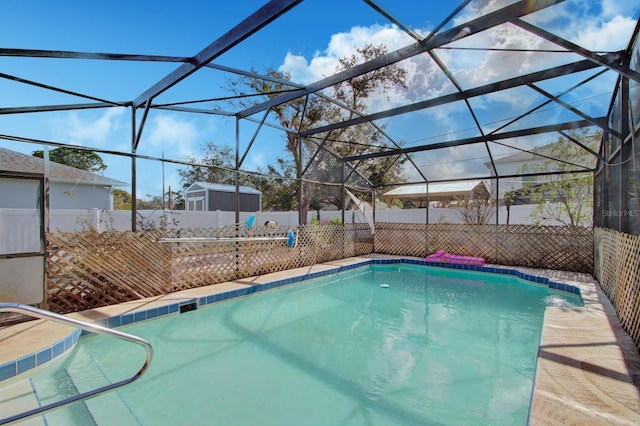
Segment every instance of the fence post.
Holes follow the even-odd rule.
[[[96,208],[92,208],[90,212],[90,219],[91,229],[95,229],[97,233],[98,232],[101,232],[100,225],[100,210]]]

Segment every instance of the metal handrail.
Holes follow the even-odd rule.
[[[151,361],[153,354],[153,349],[150,343],[144,339],[101,326],[81,321],[30,306],[17,303],[0,303],[0,312],[7,312],[20,313],[33,317],[72,326],[92,333],[111,336],[143,346],[146,352],[146,359],[143,365],[138,372],[129,378],[89,391],[70,397],[2,419],[0,419],[0,425],[6,424],[32,417],[43,413],[50,410],[82,400],[85,400],[130,383],[141,377],[147,369]]]

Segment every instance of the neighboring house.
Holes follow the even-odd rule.
[[[416,203],[416,206],[423,208],[427,206],[427,197],[430,204],[435,203],[446,205],[451,202],[467,197],[472,198],[474,194],[481,190],[488,194],[488,190],[482,180],[474,180],[472,181],[465,181],[442,183],[405,185],[382,194],[381,199],[388,204],[392,204],[394,200],[409,201]],[[428,189],[428,198],[427,195],[427,187]]]
[[[573,175],[560,178],[556,175],[533,175],[533,173],[578,170],[584,167],[595,167],[596,157],[582,148],[572,145],[567,141],[557,142],[533,149],[529,152],[520,152],[500,158],[495,158],[494,163],[499,175],[503,177],[497,183],[499,190],[499,223],[535,223],[547,225],[559,225],[573,223],[582,225],[590,223],[591,201],[586,198],[592,196],[592,184],[585,183],[584,174]],[[595,151],[598,141],[597,136],[582,139]],[[496,180],[491,180],[492,197],[496,196]],[[563,199],[559,197],[562,192],[571,199]],[[560,155],[565,162],[552,160]],[[493,172],[492,163],[486,163],[487,167]],[[531,176],[522,176],[521,173],[531,173]],[[575,181],[577,186],[572,186]]]
[[[185,210],[190,211],[236,211],[236,206],[235,201],[236,189],[235,185],[216,184],[204,182],[195,182],[185,190]],[[261,191],[245,186],[239,186],[239,211],[246,212],[256,212],[261,210]]]
[[[517,176],[523,173],[533,173],[538,170],[544,169],[550,172],[556,170],[554,167],[554,162],[551,158],[555,158],[556,154],[558,142],[532,149],[528,152],[520,152],[500,158],[495,158],[493,161],[500,176],[511,176],[507,178],[500,179],[499,186],[499,197],[502,201],[506,193],[513,194],[521,194],[523,191],[517,191],[525,187],[536,187],[545,182],[549,178],[544,176]],[[595,166],[596,157],[591,155],[585,151],[576,148],[576,152],[580,152],[580,158],[565,158],[566,161],[571,162],[590,167]],[[596,146],[598,142],[594,136],[587,140],[588,145]],[[495,180],[491,180],[491,193],[494,197],[496,192],[495,185]],[[490,162],[484,163],[490,171],[492,176],[495,176],[495,172],[492,167]],[[564,168],[569,169],[575,167],[565,165]],[[522,201],[526,203],[526,196]]]
[[[49,161],[49,208],[54,209],[113,209],[113,187],[125,186],[127,183],[75,168]],[[0,147],[0,208],[33,208],[38,201],[38,190],[33,180],[18,178],[23,175],[44,175],[44,159],[6,149]]]
[[[528,168],[531,170],[544,166],[549,160],[542,156],[551,154],[551,147],[549,145],[533,150],[530,152],[520,152],[501,158],[494,159],[494,163],[500,176],[516,176],[503,179],[499,181],[499,199],[503,200],[505,193],[511,193],[531,184],[535,184],[538,180],[538,176],[517,176]],[[490,163],[485,163],[491,172],[492,177],[496,175]],[[492,181],[491,194],[495,196],[496,191],[494,181]],[[541,155],[536,155],[537,152]]]

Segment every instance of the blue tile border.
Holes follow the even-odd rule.
[[[398,259],[370,259],[351,264],[325,270],[273,281],[268,283],[252,285],[244,288],[229,290],[195,298],[187,299],[161,306],[107,318],[95,323],[111,328],[115,328],[169,315],[181,313],[181,307],[190,306],[185,311],[250,294],[267,290],[319,277],[342,272],[369,265],[409,264],[508,275],[538,284],[546,285],[551,289],[576,295],[582,299],[579,287],[553,281],[548,278],[525,273],[512,268],[500,267],[453,264],[414,259],[396,258]],[[38,352],[4,364],[0,365],[0,382],[37,367],[56,358],[72,348],[81,336],[89,333],[76,329],[68,336],[62,340]]]
[[[42,349],[36,353],[30,354],[13,361],[0,365],[0,381],[6,380],[40,366],[50,361],[72,349],[79,339],[81,334],[81,329],[74,329],[69,335],[52,345]]]
[[[515,277],[538,284],[546,285],[551,289],[576,295],[582,300],[582,296],[579,287],[564,283],[556,282],[546,277],[528,274],[512,268],[502,267],[495,267],[468,265],[463,265],[424,261],[416,261],[420,264],[423,264],[429,266],[458,269],[462,266],[469,266],[468,270],[482,272],[495,273],[515,276]],[[391,263],[405,263],[403,259],[394,260]]]

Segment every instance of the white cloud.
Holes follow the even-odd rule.
[[[78,111],[66,114],[62,120],[56,120],[52,122],[53,130],[56,136],[61,142],[84,146],[94,146],[99,147],[104,146],[113,140],[113,139],[122,128],[122,121],[124,118],[125,109],[121,108],[110,108],[105,110],[95,119],[95,116],[81,115]]]
[[[630,16],[639,12],[640,0],[618,1],[567,0],[563,3],[528,16],[524,19],[583,47],[595,51],[613,51],[625,48],[637,22]],[[582,59],[579,55],[571,53],[550,53],[483,50],[437,50],[436,53],[463,88],[472,88],[544,69],[553,66]],[[290,73],[294,80],[306,84],[317,81],[335,72],[339,59],[354,54],[356,47],[368,44],[385,44],[389,52],[415,42],[397,27],[376,25],[369,27],[354,27],[350,31],[333,35],[325,50],[319,51],[310,59],[289,53],[280,69]],[[455,91],[452,83],[426,54],[397,63],[407,71],[408,90],[391,91],[382,103],[379,98],[371,100],[369,111],[396,106],[431,98]],[[497,49],[560,50],[560,47],[512,24],[507,23],[460,40],[451,45],[461,47],[475,47]],[[441,140],[473,125],[463,103],[458,103],[420,111],[415,113],[429,116],[417,125],[413,136],[409,136],[409,130],[401,131],[406,140],[414,141],[427,140],[435,135]],[[483,123],[492,121],[490,111],[508,111],[496,121],[514,117],[538,104],[540,95],[527,88],[495,92],[488,96],[473,99],[474,106],[483,112]],[[478,0],[457,17],[454,23],[459,24],[511,4],[513,0]],[[434,166],[433,172],[448,177],[460,176],[473,168],[470,161],[461,161],[445,166]],[[574,91],[571,100],[587,106],[589,102],[578,98],[598,96],[592,89],[601,87],[593,85],[581,91]],[[550,80],[542,86],[554,94],[565,87],[553,89],[554,81]],[[562,107],[547,113],[547,117],[564,111]],[[417,122],[400,116],[400,123]],[[416,33],[427,34],[430,29],[415,29]],[[446,153],[442,162],[446,162],[453,153]],[[397,120],[389,127],[400,127]],[[602,87],[604,93],[612,88]],[[464,109],[466,116],[458,114]],[[608,102],[599,98],[596,102]]]
[[[602,9],[603,15],[607,17],[624,16],[630,16],[637,13],[640,8],[640,1],[636,0],[602,0]]]
[[[334,34],[328,44],[327,48],[323,51],[318,51],[310,61],[301,56],[288,53],[283,64],[278,68],[282,72],[287,72],[291,74],[293,80],[305,84],[313,82],[334,74],[338,67],[340,58],[348,57],[356,53],[356,48],[369,44],[378,45],[382,44],[392,51],[411,43],[412,39],[394,26],[383,26],[375,25],[370,27],[353,27],[350,32]]]
[[[260,169],[265,170],[265,165],[270,163],[269,162],[274,158],[266,152],[251,151],[247,158],[247,160],[242,166],[243,169],[250,170],[255,170]]]
[[[162,114],[154,117],[151,123],[146,124],[148,127],[143,134],[141,144],[147,143],[156,148],[160,148],[165,152],[170,152],[172,158],[183,158],[188,155],[192,155],[196,151],[195,147],[202,142],[197,124],[190,120],[181,120],[169,115]]]
[[[629,42],[630,36],[635,28],[636,22],[630,18],[617,15],[606,21],[596,21],[586,20],[572,39],[576,44],[593,51],[613,51],[625,49]]]

